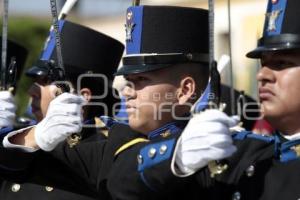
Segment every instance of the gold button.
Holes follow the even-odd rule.
[[[54,190],[54,188],[49,186],[47,186],[45,187],[46,191],[50,192]]]
[[[22,185],[16,183],[14,184],[13,184],[11,188],[12,192],[18,192],[20,190],[21,186]]]

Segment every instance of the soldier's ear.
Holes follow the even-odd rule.
[[[189,76],[185,76],[180,82],[179,89],[178,87],[177,95],[178,103],[181,105],[183,105],[189,102],[190,102],[191,98],[192,98],[194,93],[195,93],[196,84],[195,80],[191,77]]]
[[[80,90],[80,94],[89,102],[90,102],[92,97],[92,93],[90,89],[88,88],[83,88]]]

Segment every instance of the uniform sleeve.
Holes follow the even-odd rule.
[[[13,171],[11,172],[21,171],[25,170],[27,168],[34,158],[36,154],[34,153],[25,152],[18,149],[10,148],[5,148],[3,145],[3,140],[6,135],[12,131],[12,129],[6,129],[5,133],[3,128],[2,130],[2,135],[0,136],[3,136],[0,141],[0,173],[4,171],[8,171],[6,172]]]
[[[89,194],[99,194],[102,198],[104,193],[106,192],[106,181],[109,174],[112,174],[111,169],[115,159],[114,154],[118,148],[132,139],[139,136],[139,135],[127,129],[129,127],[124,125],[120,126],[118,125],[111,129],[109,133],[109,139],[105,140],[97,141],[82,142],[72,148],[66,143],[61,144],[51,152],[37,151],[39,152],[28,154],[34,157],[28,169],[24,171],[25,176],[30,177],[30,181],[34,183],[52,185],[55,187],[73,191],[82,192],[93,191]],[[81,189],[87,186],[87,189],[83,190]],[[20,156],[18,159],[22,159]]]
[[[274,138],[255,134],[248,132],[240,132],[233,136],[234,142],[238,150],[230,157],[221,161],[222,164],[227,164],[227,169],[213,178],[210,177],[212,170],[207,167],[196,173],[197,183],[201,189],[202,187],[204,199],[235,199],[241,196],[244,199],[259,199],[260,193],[264,187],[261,181],[265,175],[265,171],[269,168],[274,152]]]
[[[0,177],[8,181],[32,183],[40,185],[50,185],[65,190],[93,197],[97,196],[97,186],[98,170],[101,160],[101,152],[105,145],[105,141],[97,141],[93,142],[88,142],[79,144],[75,147],[71,148],[65,143],[61,144],[52,152],[48,152],[38,151],[34,153],[28,153],[18,150],[0,147]]]
[[[192,191],[191,188],[195,188],[196,184],[194,177],[180,178],[173,175],[170,168],[172,156],[177,138],[175,137],[146,143],[141,143],[130,148],[123,152],[116,158],[111,172],[111,176],[108,180],[108,189],[114,199],[126,199],[130,200],[141,199],[176,199],[180,198],[185,199],[189,199]],[[181,196],[184,194],[190,194],[187,196]]]
[[[81,143],[72,148],[70,148],[66,143],[59,145],[52,153],[51,151],[52,156],[59,160],[73,170],[76,174],[82,178],[91,185],[99,192],[103,192],[103,190],[106,190],[106,182],[108,174],[110,174],[112,166],[114,163],[114,154],[118,148],[132,139],[138,136],[135,132],[130,132],[128,125],[116,124],[110,130],[108,139],[104,140]]]
[[[0,177],[4,179],[4,180],[21,183],[31,183],[44,186],[47,185],[64,190],[92,197],[96,197],[97,193],[95,187],[89,183],[83,178],[72,168],[71,168],[64,163],[54,157],[50,154],[39,151],[35,153],[26,153],[18,151],[13,151],[10,149],[1,149],[1,153],[5,156],[0,161],[5,163],[0,166]],[[28,157],[25,156],[30,156],[30,160]]]
[[[30,126],[17,130],[12,131],[8,133],[7,133],[3,139],[2,144],[5,148],[15,149],[19,149],[18,150],[30,153],[38,151],[38,149],[21,145],[13,144],[9,141],[9,137],[10,139],[11,137],[33,128],[33,126]]]
[[[53,186],[68,190],[76,188],[76,191],[79,191],[87,185],[96,192],[97,185],[98,173],[103,153],[102,153],[105,146],[105,140],[99,141],[95,140],[87,142],[83,141],[71,149],[66,142],[61,143],[53,152],[44,152],[40,150],[36,152],[28,152],[13,148],[6,148],[1,145],[0,148],[0,176],[7,180],[23,182],[21,181],[26,179],[26,182],[30,182],[38,184],[42,184],[53,185]]]
[[[106,143],[105,139],[104,141],[100,141],[88,142],[79,144],[74,147],[69,147],[67,143],[61,144],[50,153],[53,157],[57,159],[65,165],[67,166],[79,176],[86,180],[92,185],[96,186],[101,165],[103,157],[104,150]]]

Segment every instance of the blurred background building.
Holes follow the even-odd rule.
[[[231,35],[229,29],[228,0],[215,0],[215,51],[215,56],[217,60],[224,54],[230,55],[231,48],[232,63],[234,76],[233,79],[234,87],[240,90],[244,90],[248,94],[255,98],[257,97],[256,83],[255,74],[259,67],[259,62],[255,60],[246,59],[245,54],[256,46],[257,40],[261,35],[267,0],[230,0],[231,20]],[[38,53],[42,48],[44,40],[47,36],[51,21],[50,4],[50,0],[9,0],[9,37],[22,43],[29,48],[31,54],[26,66],[30,66],[34,60],[38,58]],[[68,18],[69,20],[89,27],[107,34],[119,40],[124,43],[125,39],[125,30],[124,26],[125,20],[126,8],[131,5],[131,0],[78,0],[77,4]],[[204,8],[208,8],[207,0],[141,0],[141,5],[171,5]],[[25,104],[24,98],[29,80],[24,77],[21,80],[21,87],[18,97],[20,104]],[[230,71],[228,66],[222,73],[222,81],[228,85],[230,82]],[[63,6],[64,0],[57,0],[59,6]]]

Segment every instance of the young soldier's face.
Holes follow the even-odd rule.
[[[299,122],[300,114],[300,53],[293,52],[287,53],[280,52],[282,53],[266,53],[262,55],[261,62],[262,67],[256,76],[259,82],[259,97],[262,107],[262,112],[265,118],[272,123],[273,126],[278,129],[286,129],[290,130],[294,129],[298,126],[300,130]]]
[[[175,83],[167,69],[160,70],[151,72],[127,75],[126,78],[129,83],[127,85],[123,90],[123,94],[126,99],[126,110],[128,114],[128,118],[130,127],[142,133],[147,133],[169,122],[173,119],[172,112],[172,105],[176,103],[177,101],[176,95],[177,87]]]
[[[32,112],[38,121],[41,121],[45,116],[47,112],[48,107],[50,103],[55,97],[55,93],[56,87],[52,85],[49,85],[44,82],[37,79],[35,83],[31,86],[28,92],[32,99],[31,108],[32,106]]]

